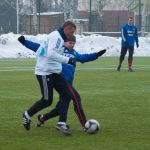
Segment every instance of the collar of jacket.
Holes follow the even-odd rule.
[[[65,34],[64,33],[63,29],[61,27],[57,29],[57,30],[63,39],[65,42],[67,38]]]
[[[73,49],[68,49],[68,48],[64,46],[65,48],[65,50],[67,50],[71,52],[75,50]]]

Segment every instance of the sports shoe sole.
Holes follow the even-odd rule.
[[[60,129],[57,125],[55,128],[59,131],[65,134],[66,135],[71,135],[71,132],[67,130],[65,130],[61,128]]]

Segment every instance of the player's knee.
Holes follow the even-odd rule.
[[[67,93],[63,93],[62,98],[63,96],[66,100],[70,100],[72,98],[72,94],[68,92],[69,93],[65,92]]]
[[[124,57],[126,56],[122,55],[120,57],[121,60],[124,60]]]
[[[43,99],[45,106],[47,106],[47,107],[51,105],[52,103],[53,102],[49,99]]]
[[[74,111],[77,112],[77,108],[78,107],[74,106]]]
[[[83,112],[83,109],[81,105],[79,108],[76,106],[75,105],[74,110],[76,113],[80,112],[78,111]]]
[[[129,56],[128,61],[132,61],[133,60],[133,56]]]
[[[79,94],[76,95],[76,96],[79,102],[81,101],[81,98]]]

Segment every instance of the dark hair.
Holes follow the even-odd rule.
[[[72,22],[70,21],[66,21],[62,26],[63,29],[68,26],[72,27],[76,29],[76,25]]]
[[[130,19],[133,19],[133,17],[128,17],[128,21]]]
[[[73,36],[69,37],[64,41],[67,42],[71,41],[76,43],[76,38],[73,34]]]

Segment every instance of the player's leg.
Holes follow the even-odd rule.
[[[122,63],[123,63],[125,56],[127,52],[127,48],[125,47],[123,47],[122,46],[120,55],[119,60],[119,64],[117,68],[117,71],[120,71]]]
[[[128,71],[130,72],[134,72],[134,70],[132,68],[133,59],[134,47],[129,47],[129,51],[128,64]]]
[[[81,124],[84,129],[85,125],[85,124],[87,120],[85,114],[81,103],[81,99],[79,94],[73,86],[69,84],[69,86],[68,84],[69,90],[72,94],[73,95],[75,96],[71,99],[73,99],[73,103],[75,112],[76,113]]]
[[[69,108],[69,105],[65,106],[63,106],[63,101],[62,103],[61,98],[60,96],[59,100],[56,105],[54,109],[53,108],[50,112],[40,115],[42,114],[38,115],[37,120],[37,127],[39,127],[43,124],[48,120],[53,118],[59,116],[60,112],[58,111],[63,110],[63,107],[67,108],[65,109]],[[69,101],[71,101],[70,97],[67,101],[71,102]],[[61,107],[62,105],[62,109]],[[67,117],[67,114],[66,115]]]
[[[68,87],[71,94],[74,95],[73,101],[74,109],[82,126],[84,127],[84,126],[86,122],[86,117],[82,107],[80,95],[78,93],[72,86],[71,84],[68,84]],[[43,115],[38,116],[38,124],[36,125],[40,126],[47,120],[57,116],[60,114],[64,107],[68,110],[69,106],[67,102],[67,104],[63,102],[63,99],[62,101],[60,96],[60,101],[59,101],[54,109],[48,113],[47,113]],[[66,113],[62,116],[66,116],[67,118],[67,111],[64,112]],[[71,101],[71,99],[67,99],[69,100],[65,99],[69,102]],[[62,120],[60,117],[59,122],[63,120],[63,118]]]
[[[54,86],[57,92],[59,93],[60,97],[59,113],[60,116],[59,121],[56,126],[57,129],[66,134],[70,134],[70,131],[66,124],[67,118],[67,114],[70,101],[71,97],[70,93],[69,92],[67,83],[63,77],[61,75],[55,74],[55,79]]]
[[[37,79],[39,83],[41,89],[42,97],[41,99],[31,106],[28,110],[23,113],[23,122],[24,120],[23,124],[25,128],[25,129],[29,130],[30,129],[31,117],[39,111],[49,106],[50,105],[51,105],[53,98],[53,80],[52,75],[46,76],[41,76],[37,75]]]
[[[43,124],[48,120],[52,118],[57,117],[59,115],[59,111],[60,107],[59,109],[60,105],[60,101],[58,101],[55,108],[53,109],[49,112],[42,115],[38,115],[37,127],[38,126],[39,127]]]

